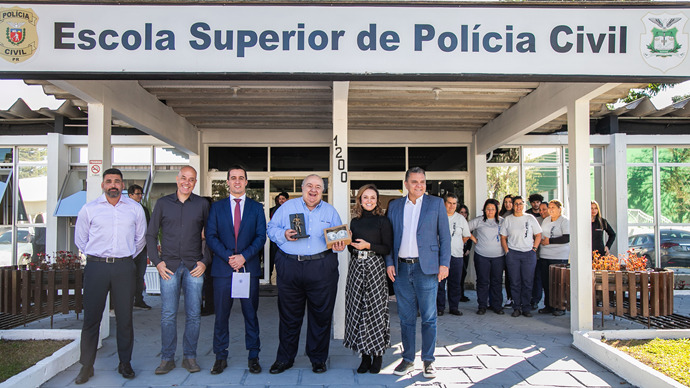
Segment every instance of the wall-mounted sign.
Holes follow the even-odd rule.
[[[473,75],[662,76],[690,76],[690,62],[686,59],[690,42],[687,8],[594,7],[470,6],[309,6],[115,5],[0,4],[0,54],[6,61],[0,61],[0,74],[16,73],[173,74],[191,73],[222,74],[292,74]]]

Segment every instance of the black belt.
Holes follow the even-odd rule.
[[[132,259],[132,256],[122,257],[100,257],[89,255],[87,255],[87,260],[90,261],[99,262],[114,263],[114,262],[128,259]]]
[[[398,260],[400,262],[408,264],[414,264],[419,262],[419,258],[407,258],[399,257]]]
[[[287,258],[292,259],[299,261],[307,261],[316,260],[324,258],[329,254],[331,253],[330,249],[313,255],[298,255],[288,254],[284,252],[283,253]]]

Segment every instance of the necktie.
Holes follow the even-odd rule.
[[[237,251],[237,243],[240,226],[241,216],[241,212],[240,205],[241,199],[233,199],[236,203],[233,219],[234,225],[235,241],[236,243],[235,248]]]

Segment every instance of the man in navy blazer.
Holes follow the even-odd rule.
[[[439,282],[447,277],[450,263],[451,244],[448,219],[442,198],[425,195],[426,186],[425,171],[418,167],[412,167],[406,173],[404,185],[408,192],[407,196],[391,202],[387,214],[393,226],[394,238],[393,248],[386,258],[388,276],[393,282],[397,301],[403,347],[402,360],[393,373],[402,376],[414,370],[416,320],[418,308],[421,316],[422,350],[421,358],[424,364],[423,375],[427,378],[435,378],[434,353],[436,338],[436,298]]]
[[[217,358],[210,374],[220,374],[227,366],[229,339],[229,315],[234,301],[231,297],[232,273],[243,270],[251,274],[249,298],[240,300],[245,323],[245,336],[246,348],[249,352],[248,359],[249,372],[257,374],[261,372],[258,355],[260,350],[259,325],[257,314],[259,297],[260,260],[266,238],[266,223],[263,205],[246,196],[247,176],[246,170],[240,166],[232,166],[228,172],[227,184],[230,190],[230,197],[213,204],[210,210],[206,230],[206,243],[213,253],[212,272],[216,315],[214,327],[213,350]]]

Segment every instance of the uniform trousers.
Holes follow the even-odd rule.
[[[495,311],[502,309],[502,304],[503,300],[502,293],[502,276],[505,266],[505,256],[493,257],[485,257],[475,252],[474,256],[474,260],[477,277],[477,286],[478,308],[490,308]]]
[[[224,360],[228,358],[229,334],[229,318],[231,310],[235,300],[231,297],[232,293],[232,277],[213,277],[214,300],[217,301],[215,308],[215,318],[213,344],[213,349],[217,360]],[[251,276],[250,281],[250,289],[249,298],[236,299],[240,303],[245,325],[245,342],[246,348],[249,352],[248,359],[258,358],[260,348],[259,325],[257,313],[259,302],[259,276]]]
[[[136,266],[132,259],[122,259],[112,263],[88,261],[84,269],[83,297],[84,317],[80,347],[81,351],[80,363],[85,366],[92,366],[95,361],[101,322],[108,292],[110,292],[116,318],[117,349],[120,362],[125,363],[130,362],[133,348],[134,336],[132,318],[133,299],[135,288]]]
[[[531,250],[524,252],[510,249],[506,256],[506,263],[507,271],[510,275],[510,281],[513,300],[513,310],[520,310],[523,312],[531,312],[531,307],[530,303],[531,299],[534,275],[536,264],[536,253]]]
[[[539,258],[537,260],[533,281],[532,295],[531,300],[531,304],[537,304],[541,301],[543,289],[541,268],[543,265],[543,260]]]
[[[438,311],[444,311],[446,303],[446,293],[448,302],[449,308],[452,311],[458,310],[460,299],[463,294],[462,285],[462,275],[464,268],[463,258],[451,256],[448,277],[440,282],[438,286],[437,301],[437,307]]]
[[[279,344],[276,361],[287,363],[292,363],[297,354],[299,342],[299,338],[306,305],[308,318],[306,346],[306,353],[312,363],[324,363],[328,359],[331,328],[339,275],[337,254],[331,251],[322,259],[303,261],[289,258],[282,250],[278,250],[275,261],[277,275],[278,303],[280,320],[279,331]]]
[[[136,275],[135,284],[136,286],[134,296],[134,303],[143,303],[144,301],[143,295],[145,290],[145,286],[144,277],[146,272],[147,264],[147,252],[146,247],[134,258],[134,260],[136,267]]]

